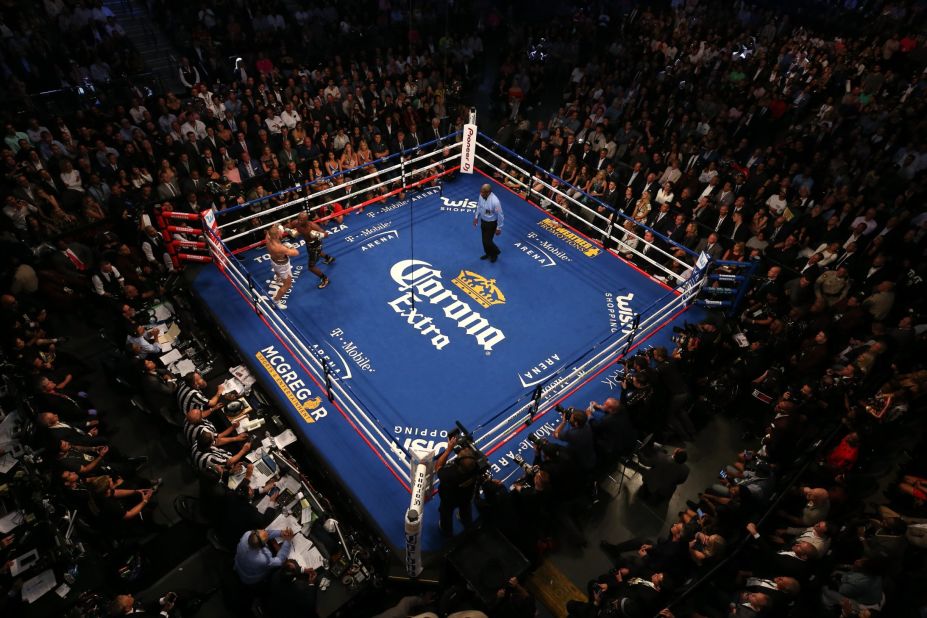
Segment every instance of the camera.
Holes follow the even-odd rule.
[[[459,421],[455,421],[456,427],[448,432],[448,439],[456,438],[457,442],[454,447],[454,452],[456,456],[466,449],[472,451],[475,460],[480,483],[491,479],[491,467],[488,459],[484,453],[478,448],[472,435]]]
[[[693,342],[697,345],[700,335],[699,326],[686,323],[681,327],[674,325],[672,329],[674,334],[670,338],[683,354],[691,347]]]
[[[533,434],[529,434],[527,439],[531,444],[537,448],[541,448],[547,444],[547,440],[540,438]]]
[[[532,476],[537,473],[540,468],[536,465],[529,464],[520,454],[515,454],[512,459],[525,473],[527,475]]]
[[[540,469],[539,466],[529,464],[520,454],[516,454],[512,459],[524,473],[523,477],[515,482],[514,484],[522,487],[533,487],[534,477]]]

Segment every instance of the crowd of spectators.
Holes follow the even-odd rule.
[[[907,25],[922,19],[916,8],[887,4],[853,37],[741,2],[734,10],[692,0],[661,9],[577,9],[569,23],[528,30],[514,22],[502,30],[518,43],[497,67],[498,140],[541,168],[533,180],[510,174],[533,189],[529,195],[586,231],[599,222],[546,185],[553,185],[628,230],[608,245],[645,271],[657,272],[639,255],[653,245],[670,254],[651,258],[678,272],[703,251],[718,260],[757,263],[760,273],[736,318],[713,317],[681,334],[677,346],[628,358],[621,397],[566,411],[552,439],[538,445],[538,459],[514,490],[488,481],[478,495],[479,512],[536,561],[566,532],[568,542],[585,543],[574,516],[600,497],[596,481],[630,455],[643,476],[642,499],[664,503],[688,475],[686,450],[653,443],[685,444],[708,415],[730,414],[745,426],[744,448],[661,539],[614,539],[605,546],[616,568],[589,585],[589,602],[570,605],[573,616],[783,616],[799,610],[861,617],[924,604],[912,582],[922,567],[927,471],[916,457],[905,457],[887,503],[868,507],[897,442],[919,427],[923,398],[923,278],[927,220],[919,203],[924,198],[924,40]],[[327,188],[328,177],[447,134],[464,122],[456,101],[486,54],[481,32],[499,27],[500,14],[487,12],[479,29],[432,39],[415,29],[440,18],[434,7],[422,7],[413,27],[398,3],[381,2],[368,14],[361,3],[307,3],[293,16],[282,2],[180,3],[154,0],[150,10],[186,43],[176,71],[186,91],[151,95],[139,87],[60,117],[41,113],[7,118],[2,152],[3,330],[5,356],[32,387],[41,439],[53,454],[46,472],[62,500],[130,542],[156,531],[146,513],[160,483],[137,473],[140,462],[108,442],[106,418],[81,380],[89,368],[59,349],[66,336],[48,327],[48,312],[77,314],[103,329],[130,361],[130,381],[150,410],[179,427],[205,483],[208,509],[245,513],[217,539],[228,546],[262,522],[216,482],[237,466],[251,444],[207,417],[222,405],[221,391],[210,399],[199,374],[172,381],[158,364],[157,332],[147,327],[146,303],[161,295],[176,266],[153,222],[158,209],[194,212],[262,198],[305,183],[309,192]],[[71,85],[99,87],[141,69],[135,52],[105,5],[49,0],[5,14],[1,27],[4,76],[15,93]],[[489,616],[533,615],[533,602],[516,579],[502,588]],[[532,118],[552,92],[561,94],[552,117]],[[351,32],[373,40],[355,48],[338,45]],[[431,600],[418,598],[401,607],[428,607]],[[557,62],[572,61],[557,83]]]
[[[678,334],[674,351],[658,348],[626,360],[621,398],[567,409],[552,439],[538,444],[536,465],[515,492],[490,483],[477,505],[529,555],[536,556],[572,527],[577,507],[596,498],[592,483],[621,459],[642,471],[641,498],[662,504],[688,476],[686,450],[659,447],[659,442],[685,444],[701,418],[720,413],[739,419],[745,428],[743,452],[678,517],[665,538],[602,541],[616,568],[589,584],[587,603],[570,603],[570,616],[712,616],[821,615],[870,616],[923,606],[923,596],[909,591],[923,569],[924,482],[914,449],[904,457],[886,505],[864,504],[876,495],[898,440],[922,428],[924,375],[917,352],[924,345],[923,280],[927,223],[922,207],[927,152],[923,145],[923,38],[900,21],[923,16],[894,5],[873,12],[858,36],[794,23],[780,12],[739,4],[731,11],[702,2],[684,2],[667,9],[640,8],[624,16],[578,9],[570,33],[557,26],[532,33],[528,58],[509,57],[496,90],[504,118],[496,138],[537,167],[531,179],[512,167],[499,178],[598,238],[604,226],[587,207],[629,230],[611,241],[615,251],[645,271],[660,272],[640,254],[651,243],[671,250],[654,260],[679,273],[703,251],[716,260],[757,263],[758,272],[741,311],[730,320],[715,316]],[[551,117],[534,120],[524,109],[533,85],[530,57],[545,48],[583,60],[568,68],[560,107]],[[566,542],[585,543],[573,530]],[[692,252],[670,249],[669,239]]]

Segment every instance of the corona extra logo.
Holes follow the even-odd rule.
[[[495,305],[504,304],[506,300],[504,295],[497,285],[495,279],[489,279],[472,271],[461,270],[460,274],[452,281],[455,285],[479,304],[485,308]]]
[[[430,306],[439,305],[445,318],[456,323],[457,327],[476,339],[477,343],[488,353],[505,338],[504,332],[492,326],[487,320],[443,285],[441,272],[425,261],[411,259],[395,263],[390,270],[390,276],[398,285],[402,295],[386,304],[422,336],[431,335],[430,343],[439,351],[444,348],[452,341],[426,309]],[[484,307],[506,302],[493,281],[463,270],[454,283]]]

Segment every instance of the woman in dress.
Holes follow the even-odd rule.
[[[335,154],[333,151],[329,151],[324,166],[326,175],[330,176],[335,174],[341,171],[341,166],[339,161],[335,158]]]
[[[357,156],[350,142],[348,142],[345,146],[342,152],[339,163],[342,170],[351,170],[359,166]]]
[[[636,204],[632,213],[632,218],[639,223],[644,223],[651,209],[650,194],[648,191],[644,191]]]
[[[356,154],[359,165],[365,165],[373,160],[373,154],[368,145],[365,139],[361,138],[358,143]]]

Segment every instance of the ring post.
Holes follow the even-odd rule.
[[[406,542],[406,572],[411,577],[418,577],[423,569],[421,557],[421,535],[424,513],[424,505],[430,493],[433,478],[434,450],[423,450],[412,448],[410,454],[412,490],[410,504],[404,518],[404,526]]]

